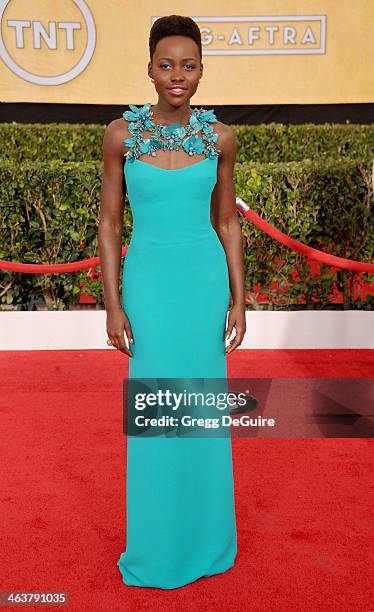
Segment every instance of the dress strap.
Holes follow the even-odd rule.
[[[131,110],[126,110],[123,114],[123,118],[128,121],[128,131],[133,135],[122,142],[130,149],[126,155],[129,162],[133,161],[144,154],[155,156],[158,149],[178,151],[181,147],[190,155],[205,153],[208,158],[215,159],[220,151],[216,145],[218,137],[211,124],[217,122],[214,109],[194,108],[191,115],[187,126],[182,126],[178,123],[169,125],[154,124],[150,101],[142,106],[129,105]],[[147,138],[143,137],[143,131],[148,131],[152,134]]]

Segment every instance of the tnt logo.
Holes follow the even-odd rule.
[[[94,53],[96,41],[96,30],[93,16],[85,0],[65,0],[58,2],[50,0],[17,0],[0,0],[0,56],[9,69],[18,76],[27,81],[39,85],[59,85],[70,81],[79,75],[89,63]]]

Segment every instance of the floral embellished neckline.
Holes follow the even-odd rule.
[[[151,119],[154,124],[163,127],[171,128],[169,127],[174,126],[182,127],[186,128],[190,123],[190,120],[196,109],[191,109],[190,117],[189,118],[188,123],[183,125],[179,123],[165,124],[160,123],[156,123],[154,120],[154,115],[152,107],[150,105],[149,110],[149,114]]]
[[[149,102],[140,107],[129,104],[131,110],[123,112],[123,118],[128,121],[128,130],[133,136],[122,141],[130,149],[125,155],[128,161],[132,162],[143,154],[147,154],[154,157],[158,149],[178,151],[181,147],[190,155],[203,153],[211,159],[215,159],[220,151],[216,145],[218,135],[210,124],[217,121],[214,111],[196,108],[192,109],[188,124],[183,126],[179,123],[164,125],[158,124],[153,121],[153,112],[151,108],[152,104]],[[142,131],[149,131],[151,135],[147,138],[143,138]]]

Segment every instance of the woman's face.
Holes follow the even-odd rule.
[[[150,77],[154,79],[154,86],[160,97],[173,106],[180,106],[187,102],[193,96],[197,89],[199,81],[202,75],[202,65],[200,61],[198,46],[190,37],[173,35],[162,38],[157,44],[151,61],[148,65],[148,73]]]

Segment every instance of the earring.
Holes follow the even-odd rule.
[[[151,82],[153,82],[154,84],[154,79],[152,78],[151,77]]]

